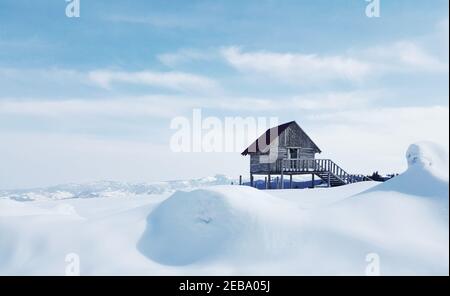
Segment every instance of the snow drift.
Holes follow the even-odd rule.
[[[197,190],[192,192],[177,192],[152,212],[148,219],[148,227],[139,244],[139,249],[151,259],[166,264],[181,265],[194,262],[204,257],[210,256],[226,249],[228,241],[234,236],[238,236],[239,228],[235,226],[237,218],[221,194],[207,190]]]
[[[406,154],[408,163],[408,171],[385,183],[365,182],[334,188],[322,188],[298,190],[277,190],[263,191],[244,186],[216,185],[223,181],[219,178],[207,179],[195,185],[191,182],[169,185],[170,190],[162,190],[160,194],[149,193],[153,187],[145,188],[146,194],[135,194],[139,189],[135,187],[123,190],[123,186],[118,186],[120,193],[116,193],[109,183],[92,190],[110,198],[73,198],[57,200],[44,199],[25,202],[6,196],[0,200],[0,275],[64,275],[66,253],[77,253],[80,257],[82,275],[344,275],[364,275],[368,265],[367,258],[379,257],[381,275],[448,275],[449,267],[448,166],[448,154],[429,142],[411,145]],[[82,196],[91,196],[85,186],[74,186],[72,192],[84,192]],[[32,196],[33,192],[29,190],[23,197]],[[178,191],[171,193],[178,186]]]
[[[165,201],[149,215],[147,228],[138,245],[139,250],[151,259],[164,264],[175,265],[183,265],[227,255],[234,256],[238,254],[245,256],[251,255],[255,256],[257,252],[262,252],[274,247],[275,236],[280,236],[283,227],[279,227],[281,223],[287,224],[283,217],[295,217],[296,213],[288,203],[250,187],[240,186],[218,186],[208,189],[201,189],[189,192],[177,192]],[[284,233],[288,235],[289,231],[284,229]]]
[[[420,142],[415,144],[410,145],[406,153],[406,157],[408,165],[407,171],[400,175],[369,190],[372,191],[390,191],[399,192],[412,195],[420,196],[437,197],[448,201],[448,175],[449,165],[448,152],[436,144],[429,142]]]
[[[284,266],[283,274],[291,274],[293,268],[297,274],[363,274],[366,263],[366,255],[376,253],[382,260],[384,274],[448,274],[448,180],[445,176],[445,152],[431,143],[418,143],[411,146],[407,151],[408,171],[384,184],[376,185],[362,193],[351,196],[343,192],[362,186],[355,184],[338,189],[260,191],[246,187],[224,186],[187,192],[178,192],[163,202],[148,216],[146,229],[137,247],[147,257],[162,264],[181,266],[192,264],[200,265],[218,262],[251,262],[259,265],[277,261],[277,268]],[[311,210],[299,208],[298,204],[302,197],[319,190],[330,200],[329,204]]]

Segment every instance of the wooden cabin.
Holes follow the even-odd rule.
[[[365,177],[358,175],[350,175],[332,161],[328,159],[317,159],[315,155],[323,152],[295,121],[292,121],[269,129],[257,139],[241,154],[245,156],[250,155],[250,182],[253,187],[255,175],[263,175],[267,176],[267,188],[270,189],[271,179],[274,175],[279,176],[278,188],[284,188],[284,178],[287,174],[290,179],[289,186],[292,187],[292,175],[298,175],[311,174],[313,186],[315,183],[315,176],[317,176],[326,182],[330,186],[338,186],[365,180]]]

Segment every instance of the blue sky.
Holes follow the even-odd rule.
[[[126,181],[145,181],[182,178],[224,173],[236,176],[247,172],[247,160],[237,154],[171,154],[167,146],[171,136],[170,121],[177,116],[190,116],[193,108],[201,108],[205,116],[277,116],[282,121],[296,120],[309,132],[328,157],[332,157],[346,169],[357,172],[369,172],[377,169],[384,172],[399,171],[404,168],[403,153],[409,143],[418,140],[432,140],[448,147],[448,110],[448,1],[381,0],[381,18],[368,18],[365,14],[366,1],[362,0],[270,1],[98,1],[81,0],[81,18],[67,18],[65,14],[66,2],[62,0],[0,0],[0,188],[26,187],[104,179],[118,179]]]

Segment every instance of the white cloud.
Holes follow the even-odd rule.
[[[441,106],[432,106],[430,107],[412,107],[372,108],[355,112],[350,111],[328,112],[324,114],[316,114],[308,116],[307,120],[310,134],[316,141],[324,152],[320,157],[332,158],[349,171],[370,173],[375,170],[385,173],[400,172],[407,167],[404,155],[409,145],[419,141],[428,140],[439,144],[448,150],[449,146],[449,108]]]
[[[298,85],[314,84],[335,81],[366,82],[370,77],[381,76],[392,73],[448,73],[449,69],[448,60],[447,61],[433,54],[424,46],[418,42],[408,41],[401,41],[391,44],[383,45],[363,50],[351,51],[345,54],[330,56],[322,56],[314,54],[266,52],[268,51],[244,52],[236,47],[222,48],[222,55],[229,64],[238,70],[248,74],[270,79],[275,78],[282,82]]]
[[[421,71],[430,72],[448,72],[448,63],[442,60],[426,51],[426,49],[419,44],[411,41],[400,41],[390,45],[376,47],[367,50],[364,54],[366,58],[372,60],[374,67],[381,72],[417,72]]]
[[[172,67],[188,62],[195,61],[211,61],[218,56],[214,50],[206,51],[202,50],[188,49],[181,49],[175,52],[159,54],[157,57],[160,62],[167,66]]]
[[[375,101],[383,98],[384,93],[381,91],[351,91],[347,92],[329,92],[310,94],[303,95],[294,97],[292,100],[292,107],[305,110],[352,110],[364,108],[370,105]]]
[[[357,110],[372,105],[375,101],[383,99],[385,95],[384,91],[379,90],[375,91],[366,90],[368,91],[328,92],[322,92],[308,93],[292,96],[285,96],[273,97],[269,99],[254,97],[241,97],[229,98],[223,97],[219,100],[207,101],[204,102],[206,107],[213,107],[225,110],[236,110],[261,112],[265,111],[272,112],[282,112],[300,110],[316,111],[325,110]],[[239,102],[238,104],[232,104],[232,100]]]
[[[182,97],[160,96],[145,96],[141,97],[124,97],[120,99],[108,99],[84,100],[78,99],[56,100],[51,101],[33,98],[24,100],[8,99],[4,98],[0,100],[0,114],[3,114],[46,117],[64,119],[74,116],[78,118],[83,117],[93,117],[110,116],[120,118],[132,118],[136,116],[154,118],[170,118],[179,114],[189,108],[193,101]]]
[[[370,126],[375,127],[374,123],[378,124],[394,132],[399,127],[407,128],[413,122],[418,122],[422,123],[426,121],[432,122],[437,121],[441,123],[449,120],[449,108],[442,106],[428,106],[426,107],[380,107],[361,110],[358,112],[344,111],[329,113],[320,113],[310,117],[311,120],[325,122],[329,122],[333,124],[343,124],[356,125],[362,127]],[[441,131],[436,124],[436,128],[432,129],[441,134]]]
[[[299,84],[315,83],[324,81],[343,80],[358,81],[362,79],[370,73],[371,68],[370,64],[364,62],[353,58],[340,56],[321,56],[314,54],[288,53],[279,53],[263,51],[251,52],[242,52],[238,47],[230,47],[222,50],[223,56],[229,64],[241,71],[259,74],[278,78],[284,81]]]
[[[321,112],[325,110],[357,110],[368,107],[375,101],[383,97],[384,93],[380,91],[354,91],[350,92],[333,92],[311,93],[295,96],[290,96],[267,99],[255,97],[242,97],[182,95],[158,95],[136,96],[125,96],[97,99],[88,99],[70,98],[62,100],[50,100],[39,98],[0,98],[0,115],[31,116],[44,117],[62,120],[70,118],[96,118],[100,120],[102,117],[129,118],[141,117],[154,118],[170,118],[192,112],[192,108],[202,108],[206,110],[214,110],[222,113],[231,112],[253,112],[279,113],[296,111],[305,111]]]
[[[71,69],[57,68],[0,68],[0,88],[3,84],[6,88],[13,86],[19,89],[26,89],[37,88],[52,91],[61,88],[68,93],[75,91],[81,87],[100,87],[108,90],[113,88],[115,84],[125,84],[144,85],[181,92],[194,93],[221,93],[221,88],[219,83],[213,79],[199,75],[189,73],[172,71],[167,72],[145,71],[122,71],[104,70],[80,71]]]
[[[324,83],[334,81],[366,82],[373,78],[378,78],[390,74],[430,74],[444,74],[449,72],[448,49],[448,18],[438,22],[434,31],[424,36],[409,40],[401,40],[391,43],[378,45],[363,49],[353,49],[332,55],[307,54],[300,52],[244,51],[238,47],[230,47],[221,49],[221,55],[229,65],[240,71],[256,77],[273,81],[274,77],[280,82],[301,85]]]
[[[110,88],[115,83],[135,84],[146,85],[171,89],[181,91],[216,92],[219,88],[218,84],[212,79],[198,75],[179,72],[154,72],[150,71],[130,72],[120,71],[98,70],[89,72],[88,76],[92,82],[104,88]]]

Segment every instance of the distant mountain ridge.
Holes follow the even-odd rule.
[[[47,187],[30,189],[10,190],[0,191],[0,199],[10,199],[18,201],[52,200],[57,200],[75,198],[88,198],[109,197],[132,196],[169,193],[178,190],[188,190],[194,188],[204,187],[218,185],[224,185],[237,184],[238,181],[224,175],[215,175],[217,176],[186,180],[176,180],[170,181],[133,183],[113,181],[102,181],[78,184],[74,183],[65,184]]]

